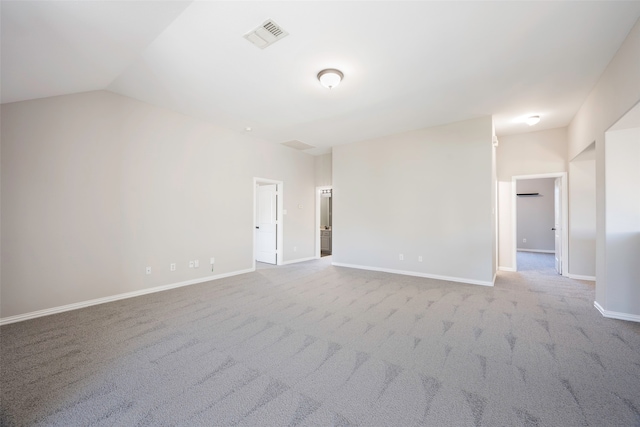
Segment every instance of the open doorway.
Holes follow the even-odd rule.
[[[605,132],[604,153],[604,200],[599,213],[604,216],[601,232],[598,236],[597,245],[604,255],[596,261],[604,268],[598,271],[595,307],[606,317],[640,322],[640,230],[640,102]]]
[[[333,191],[331,186],[324,186],[320,187],[316,187],[316,258],[319,258],[332,255],[333,249]]]
[[[254,215],[253,246],[253,269],[256,269],[256,262],[265,264],[278,265],[282,265],[283,229],[282,224],[283,208],[283,185],[282,181],[259,178],[254,178],[253,182],[254,196],[253,198],[254,202],[253,211]]]
[[[568,270],[566,264],[568,249],[567,185],[565,172],[548,174],[520,176],[513,176],[512,210],[513,220],[513,257],[515,270],[530,269],[539,271],[552,272],[566,276]]]

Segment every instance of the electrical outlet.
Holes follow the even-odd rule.
[[[526,243],[527,241],[527,239],[525,238],[523,238],[523,243]]]
[[[404,256],[403,254],[399,254],[399,260],[402,261],[404,260]]]
[[[189,268],[194,268],[194,261],[189,261]]]
[[[199,260],[195,260],[194,263],[194,267],[197,268],[199,267]]]
[[[294,246],[293,250],[295,251],[293,252],[297,252],[297,246]]]
[[[171,263],[170,266],[170,271],[176,271],[176,265],[175,263]]]
[[[212,257],[210,259],[210,263],[212,266],[215,262],[215,259],[216,258]]]
[[[421,256],[419,256],[418,259],[419,262],[422,262],[423,261],[423,257]]]
[[[149,275],[151,274],[151,267],[146,267],[146,274]]]

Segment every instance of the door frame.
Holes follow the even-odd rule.
[[[568,191],[567,172],[512,176],[512,251],[513,267],[515,271],[518,271],[517,262],[517,180],[552,178],[560,178],[562,191],[561,204],[562,226],[562,251],[560,259],[561,261],[562,276],[568,277],[569,266],[568,265],[569,254],[568,241]]]
[[[255,272],[256,266],[256,234],[255,230],[257,215],[257,186],[261,184],[276,184],[277,194],[277,205],[276,224],[277,228],[276,237],[276,265],[283,265],[283,228],[284,223],[283,219],[284,213],[283,209],[284,189],[284,185],[283,181],[264,178],[254,177],[253,180],[253,212],[252,235],[252,268]]]
[[[333,190],[333,186],[317,186],[315,190],[316,194],[316,228],[315,239],[316,245],[315,256],[316,260],[321,258],[321,232],[320,228],[321,218],[321,196],[322,190]],[[333,236],[333,226],[332,228],[332,238]]]

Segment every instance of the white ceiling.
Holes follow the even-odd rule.
[[[331,146],[481,116],[494,115],[497,134],[502,135],[567,126],[640,15],[640,1],[595,1],[501,1],[279,1],[136,1],[1,1],[1,103],[93,90],[105,89],[206,120],[242,132],[249,125],[253,135],[278,143],[295,140],[317,147],[306,152],[314,154],[326,152]],[[261,51],[242,36],[271,17],[290,35]],[[321,86],[315,76],[323,68],[338,68],[346,75],[341,85],[331,91]],[[533,128],[513,120],[530,114],[540,114],[543,120]]]

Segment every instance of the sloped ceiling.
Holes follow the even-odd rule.
[[[568,2],[346,1],[192,1],[1,1],[1,100],[5,103],[71,93],[104,89],[203,119],[240,132],[251,126],[253,135],[278,143],[295,140],[317,147],[306,152],[314,154],[325,152],[334,145],[493,114],[498,135],[560,127],[568,124],[640,15],[640,2]],[[290,34],[262,51],[250,43],[242,35],[271,18]],[[320,86],[315,76],[323,68],[339,68],[346,77],[333,91]],[[542,122],[532,128],[515,120],[528,114],[541,114]]]

